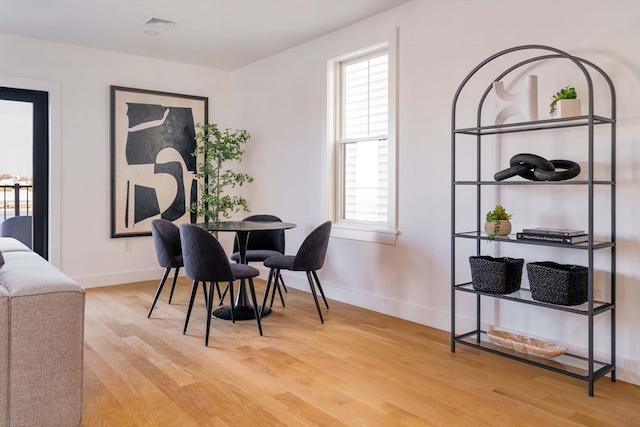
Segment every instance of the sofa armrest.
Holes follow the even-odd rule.
[[[69,426],[80,424],[82,415],[82,393],[85,290],[34,252],[26,251],[4,252],[6,264],[0,271],[0,287],[9,293],[8,306],[9,315],[8,328],[8,426],[62,425]]]

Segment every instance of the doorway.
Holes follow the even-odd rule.
[[[48,260],[48,239],[49,231],[48,227],[49,197],[49,107],[49,97],[47,92],[32,90],[0,87],[0,100],[21,103],[31,103],[32,143],[32,219],[33,250],[44,258]],[[0,144],[12,144],[2,138]],[[0,153],[4,152],[9,150],[0,150]],[[5,173],[0,170],[0,174]]]

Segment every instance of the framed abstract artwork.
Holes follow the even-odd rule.
[[[193,156],[196,146],[195,136],[197,124],[206,124],[208,119],[208,98],[115,86],[111,87],[111,237],[147,236],[151,234],[150,222],[158,217],[177,223],[198,221],[188,208],[197,200],[198,185],[195,174],[197,159]]]

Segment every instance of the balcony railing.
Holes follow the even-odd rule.
[[[0,185],[0,219],[3,221],[11,217],[17,216],[32,215],[33,187],[32,185],[27,185],[16,184],[12,185]]]
[[[382,222],[387,222],[387,191],[385,187],[358,187],[354,185],[348,185],[345,190],[344,211],[345,219],[361,221]]]

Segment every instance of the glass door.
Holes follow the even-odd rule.
[[[49,141],[48,92],[0,87],[0,222],[19,216],[31,217],[31,222],[17,223],[19,228],[31,226],[31,248],[45,258],[48,259],[48,215]]]

